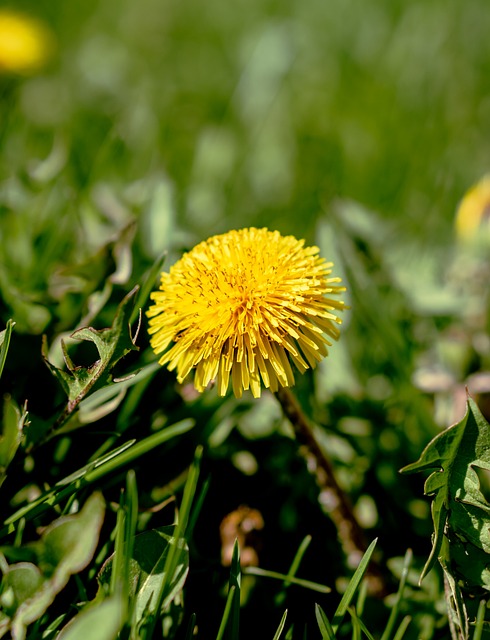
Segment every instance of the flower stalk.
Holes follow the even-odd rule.
[[[338,483],[335,474],[332,464],[321,447],[308,420],[301,408],[295,396],[289,388],[283,387],[276,392],[276,396],[286,416],[293,427],[297,441],[300,446],[300,452],[306,462],[308,470],[314,475],[320,491],[319,500],[335,525],[349,566],[354,569],[359,563],[368,546],[364,532],[356,517],[349,499]],[[371,561],[367,576],[370,592],[374,595],[383,596],[387,594],[382,573],[379,567],[375,562]]]

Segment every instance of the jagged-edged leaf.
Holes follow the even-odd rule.
[[[47,527],[39,541],[29,546],[36,562],[21,562],[7,566],[2,583],[2,596],[11,594],[9,602],[2,602],[4,613],[9,616],[10,620],[7,626],[11,631],[13,640],[21,640],[25,638],[27,626],[42,616],[58,594],[66,585],[71,575],[84,569],[91,560],[98,541],[104,515],[105,505],[101,494],[95,492],[87,501],[79,513],[60,517]],[[4,548],[5,554],[9,556],[9,548]],[[19,552],[14,548],[13,555]]]
[[[422,572],[421,579],[426,575],[437,558],[448,567],[454,569],[454,564],[459,552],[467,556],[470,551],[477,564],[470,567],[471,577],[458,576],[471,584],[475,575],[479,575],[479,585],[489,587],[487,577],[488,572],[486,566],[490,561],[490,505],[482,492],[476,468],[490,471],[490,426],[481,413],[473,400],[468,397],[466,414],[461,421],[442,432],[429,443],[422,453],[418,461],[405,467],[401,471],[405,473],[428,470],[434,471],[426,480],[424,488],[425,494],[433,496],[431,508],[434,525],[433,547],[429,558]],[[442,548],[443,539],[445,535],[449,537],[451,544]],[[446,557],[449,552],[452,558]]]
[[[461,588],[453,573],[450,565],[446,559],[450,556],[449,547],[449,543],[447,539],[443,537],[442,548],[442,552],[439,560],[444,572],[445,595],[448,611],[448,620],[452,637],[462,640],[469,640],[469,621],[465,603]]]
[[[136,336],[131,336],[130,323],[134,299],[139,288],[135,287],[125,297],[120,304],[111,327],[100,330],[89,327],[80,328],[70,336],[75,339],[89,341],[94,343],[99,353],[99,359],[90,367],[75,366],[67,352],[66,345],[62,342],[62,348],[67,370],[63,370],[50,363],[47,357],[47,344],[43,344],[43,356],[48,367],[53,374],[60,382],[68,397],[68,403],[63,413],[57,421],[56,428],[60,427],[77,407],[81,400],[91,392],[111,381],[111,371],[118,361],[130,352],[138,349],[135,343]]]

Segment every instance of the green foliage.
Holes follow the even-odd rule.
[[[118,636],[119,631],[121,627],[123,603],[120,596],[112,596],[105,599],[94,607],[88,607],[81,612],[63,629],[57,637],[61,640],[83,640],[89,637],[95,640],[115,640]]]
[[[24,640],[27,626],[41,617],[52,603],[57,594],[65,587],[71,575],[79,572],[86,567],[92,558],[98,541],[104,515],[105,507],[102,496],[96,492],[87,501],[78,514],[61,516],[46,528],[39,541],[23,547],[3,547],[2,551],[7,559],[12,558],[16,561],[8,565],[4,557],[2,561],[1,607],[0,635],[5,635],[9,630],[15,640]]]
[[[402,471],[409,472],[432,470],[431,474],[426,481],[424,489],[426,495],[432,496],[432,516],[434,524],[434,534],[432,551],[422,571],[421,581],[438,559],[443,568],[449,591],[448,603],[458,638],[469,638],[469,619],[466,603],[481,595],[490,589],[489,575],[490,531],[488,526],[490,511],[490,505],[485,494],[486,488],[481,484],[485,477],[477,475],[479,470],[490,471],[490,426],[472,399],[468,397],[466,414],[463,419],[434,438],[423,451],[418,461],[405,467]]]
[[[118,308],[111,328],[97,331],[90,327],[79,329],[71,334],[71,338],[93,342],[96,346],[100,357],[91,367],[76,367],[67,353],[65,342],[61,341],[61,345],[64,358],[68,371],[61,370],[50,363],[47,358],[46,349],[44,354],[45,362],[53,374],[57,377],[68,397],[68,404],[56,421],[52,431],[62,428],[69,419],[80,403],[90,392],[94,392],[103,385],[114,383],[110,376],[111,371],[118,361],[132,350],[137,350],[135,339],[131,336],[129,322],[132,312],[131,304],[139,288],[134,288],[123,300]],[[44,438],[51,434],[43,434]]]
[[[431,640],[487,636],[488,557],[487,426],[473,404],[461,422],[467,386],[486,420],[489,416],[490,255],[482,232],[474,242],[462,243],[452,226],[456,208],[467,189],[488,171],[490,112],[488,101],[490,6],[487,1],[313,0],[182,1],[112,0],[71,3],[60,0],[19,0],[10,5],[46,21],[57,47],[49,65],[27,77],[0,76],[0,466],[1,622],[4,633],[32,640],[160,638],[268,638],[300,640],[320,637]],[[370,541],[378,539],[371,559],[381,568],[388,595],[382,600],[370,595],[365,556],[360,569],[346,564],[325,502],[304,464],[274,396],[219,399],[214,388],[200,396],[157,364],[145,331],[145,310],[160,273],[197,242],[213,234],[252,225],[267,226],[317,244],[348,286],[341,338],[315,373],[298,378],[296,391]],[[89,526],[95,549],[81,569],[58,534],[84,515],[93,495],[105,497],[103,527]],[[261,514],[264,526],[244,532],[240,521],[226,543],[221,525],[244,504]],[[433,521],[418,482],[398,469],[431,471],[425,490],[431,496]],[[242,536],[229,567],[222,552]],[[63,588],[43,590],[56,576]],[[421,462],[411,465],[429,441]]]

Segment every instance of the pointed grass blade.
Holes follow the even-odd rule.
[[[335,633],[329,620],[322,608],[317,604],[315,604],[315,614],[318,626],[323,640],[335,640]]]
[[[284,630],[285,625],[288,611],[286,608],[282,617],[279,625],[274,635],[273,640],[279,640],[283,630]]]
[[[332,622],[332,627],[335,633],[336,633],[359,586],[367,570],[369,562],[374,551],[377,542],[376,538],[369,546],[364,555],[347,588],[335,613]]]

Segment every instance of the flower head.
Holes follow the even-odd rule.
[[[469,189],[460,202],[456,216],[456,231],[459,238],[465,241],[471,241],[480,239],[486,235],[487,239],[490,237],[490,174],[485,176],[471,188]]]
[[[44,24],[35,19],[10,10],[0,10],[0,72],[7,72],[23,74],[32,72],[45,64],[51,53],[52,47],[52,35]]]
[[[302,373],[325,357],[330,340],[338,338],[340,320],[334,313],[344,308],[344,302],[330,298],[345,290],[338,277],[330,277],[332,265],[321,258],[317,247],[304,247],[304,241],[262,228],[249,228],[214,236],[199,244],[186,254],[166,273],[162,273],[160,290],[150,294],[154,303],[148,311],[151,345],[156,354],[163,354],[158,362],[176,371],[180,383],[195,369],[194,385],[201,393],[212,380],[216,380],[219,394],[225,396],[231,376],[234,394],[240,398],[243,390],[250,389],[255,397],[260,397],[261,383],[272,390],[295,384],[291,361]]]

